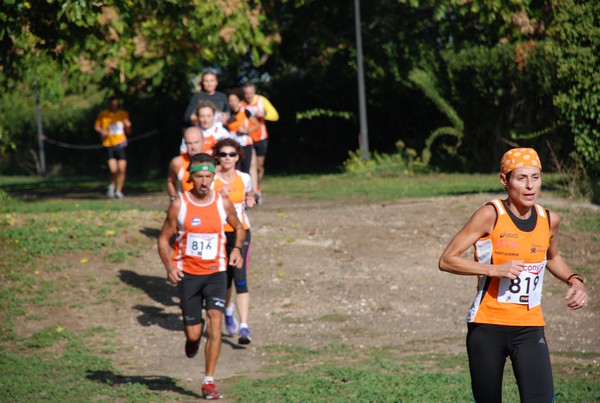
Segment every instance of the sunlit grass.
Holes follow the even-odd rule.
[[[0,316],[0,375],[3,379],[0,391],[0,401],[164,401],[198,399],[196,394],[180,386],[176,380],[166,377],[147,377],[124,374],[114,369],[110,359],[123,348],[110,329],[93,328],[77,333],[61,326],[45,328],[28,335],[16,335],[15,324],[19,320],[39,321],[44,319],[34,308],[82,309],[89,305],[118,303],[121,293],[140,293],[139,289],[116,282],[100,282],[91,272],[86,278],[86,301],[73,299],[69,289],[74,284],[66,280],[70,264],[51,260],[70,253],[85,252],[106,264],[122,263],[139,254],[148,239],[129,236],[126,243],[115,244],[129,228],[140,223],[147,214],[127,204],[106,200],[47,198],[71,188],[60,182],[44,182],[44,191],[23,199],[16,194],[25,194],[24,190],[39,188],[40,180],[21,178],[13,181],[0,180],[1,187],[17,193],[0,203],[0,238],[3,248],[0,264]],[[242,401],[472,401],[466,356],[437,354],[408,355],[400,350],[359,348],[342,344],[332,344],[319,349],[285,345],[259,347],[267,358],[267,365],[249,378],[241,376],[229,381],[228,398]],[[378,178],[346,174],[284,177],[267,177],[264,187],[266,194],[305,198],[363,202],[392,200],[405,197],[425,197],[486,192],[502,192],[496,175],[421,175]],[[596,355],[576,353],[577,364],[561,362],[554,365],[557,401],[596,401],[600,395],[600,378]],[[593,234],[599,234],[599,212],[566,210],[560,215],[567,215],[575,230]],[[507,364],[504,394],[506,401],[519,401],[511,369]],[[336,314],[317,318],[283,318],[284,322],[306,321],[343,322],[350,318]],[[139,186],[140,191],[162,190],[162,181]],[[88,188],[102,192],[104,183],[92,181]],[[546,183],[552,192],[552,179],[545,176]],[[591,268],[587,267],[579,272],[592,274]]]

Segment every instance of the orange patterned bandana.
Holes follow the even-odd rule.
[[[537,153],[534,149],[530,148],[515,148],[506,152],[503,156],[501,162],[501,173],[506,174],[511,171],[519,167],[526,166],[538,167],[541,171],[542,167],[539,157]]]

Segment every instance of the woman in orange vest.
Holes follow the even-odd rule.
[[[259,205],[261,202],[261,186],[265,171],[265,161],[268,148],[268,134],[266,125],[266,121],[274,122],[279,120],[279,115],[277,111],[268,99],[262,95],[256,94],[254,83],[248,82],[243,85],[244,101],[242,104],[246,110],[250,112],[252,116],[256,118],[259,124],[257,129],[249,132],[249,134],[252,138],[255,151],[257,172],[255,191]]]
[[[502,402],[502,380],[506,357],[510,355],[522,402],[553,402],[554,388],[549,353],[544,332],[545,323],[540,306],[545,269],[568,286],[565,296],[568,308],[576,310],[584,306],[588,297],[582,276],[574,273],[558,252],[558,233],[560,220],[557,214],[536,204],[542,185],[541,163],[536,151],[530,148],[516,148],[506,152],[502,158],[500,180],[507,193],[507,198],[493,200],[477,210],[462,229],[453,238],[440,258],[439,268],[452,274],[477,276],[478,282],[477,293],[468,314],[467,348],[474,400],[478,402]],[[472,244],[475,250],[474,262],[461,256]]]
[[[235,284],[237,305],[240,319],[238,344],[250,344],[251,338],[248,323],[250,303],[247,280],[247,267],[249,256],[251,236],[250,231],[250,222],[245,208],[253,208],[255,201],[250,175],[236,169],[236,165],[244,156],[244,152],[240,144],[232,139],[220,139],[213,150],[218,161],[219,167],[214,183],[214,190],[230,200],[235,207],[237,215],[246,231],[246,237],[242,249],[243,265],[240,269],[233,266],[228,266],[227,287],[227,298],[225,314],[226,329],[232,337],[238,330],[238,324],[235,314],[235,306],[232,299],[232,284]],[[233,248],[236,240],[233,227],[225,226],[228,249]]]
[[[242,146],[245,157],[242,161],[238,162],[238,169],[253,176],[253,185],[256,186],[256,182],[254,178],[256,175],[256,157],[253,145],[253,140],[249,133],[255,131],[259,128],[258,120],[242,105],[240,95],[234,91],[228,93],[228,103],[233,113],[226,123],[226,127],[234,137],[235,140]]]

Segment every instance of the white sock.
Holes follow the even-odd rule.
[[[204,379],[203,383],[214,383],[214,377],[212,376],[205,376]]]
[[[243,328],[248,328],[248,324],[244,322],[240,324],[240,329]]]

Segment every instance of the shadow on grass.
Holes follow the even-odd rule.
[[[178,290],[167,281],[166,276],[162,277],[142,275],[130,270],[120,270],[119,275],[120,280],[126,284],[144,291],[149,297],[165,306],[179,306],[178,302],[176,300]]]
[[[158,238],[160,234],[161,230],[157,228],[144,227],[144,228],[140,230],[140,234],[141,233],[147,237],[153,239],[158,239]]]
[[[86,378],[100,383],[112,386],[119,386],[133,384],[139,384],[145,386],[148,390],[172,392],[196,398],[200,398],[201,396],[191,391],[177,385],[174,379],[170,377],[160,376],[126,376],[118,375],[110,371],[87,371]]]
[[[228,332],[227,334],[225,329],[222,329],[226,332],[222,334],[222,344],[227,345],[233,350],[246,350],[247,348],[246,346],[236,343],[236,339],[237,337],[236,335],[230,336]]]
[[[180,314],[168,313],[162,308],[144,305],[135,305],[133,308],[143,313],[137,317],[138,321],[141,325],[146,327],[156,325],[166,330],[179,331],[183,331],[184,326]]]

